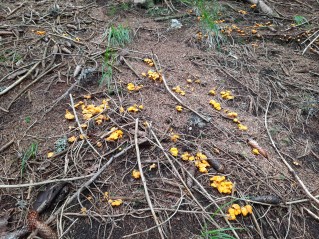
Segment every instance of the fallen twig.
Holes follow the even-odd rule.
[[[302,53],[303,56],[304,54],[308,49],[310,46],[311,48],[311,46],[319,37],[319,30],[317,30],[313,35],[317,34],[317,36],[315,36],[311,42],[306,46]]]
[[[85,45],[85,44],[81,42],[65,36],[52,33],[49,33],[49,35],[50,35],[62,38],[68,40],[69,40],[77,44],[81,45]]]
[[[140,153],[138,143],[138,125],[139,119],[137,118],[135,122],[135,132],[134,136],[136,152],[137,160],[140,174],[144,189],[146,199],[152,213],[153,217],[158,229],[160,235],[162,239],[166,238],[165,237],[161,227],[158,219],[153,208],[153,206],[149,195],[145,177],[143,173],[143,170],[140,157]]]
[[[161,75],[164,85],[166,89],[179,103],[180,104],[184,107],[188,109],[197,115],[206,122],[210,122],[211,121],[204,116],[193,109],[182,102],[183,101],[179,99],[171,90],[167,84],[167,82],[162,72]],[[158,73],[159,72],[161,71],[158,68],[156,62],[155,64],[155,60],[153,60],[155,67]]]
[[[13,139],[7,143],[0,148],[0,152],[4,151],[4,150],[10,146],[10,145],[14,143],[14,139]]]
[[[221,212],[222,215],[226,222],[229,226],[235,236],[239,239],[239,237],[235,230],[234,229],[231,225],[226,216],[222,210],[216,202],[202,185],[188,170],[185,170],[189,177],[193,179],[193,180],[201,190],[202,194],[208,199],[217,207],[219,212]],[[174,161],[179,164],[182,169],[183,167],[182,163],[177,160]]]
[[[183,185],[187,191],[199,207],[205,212],[207,212],[206,211],[195,197],[188,187],[186,183],[181,176],[174,164],[169,156],[166,152],[162,145],[159,141],[156,135],[153,131],[150,125],[148,123],[148,127],[156,142],[158,146],[162,151],[169,162],[175,174],[180,180]],[[210,199],[220,210],[222,212],[221,210],[213,198],[211,197],[203,186],[186,170],[185,169],[186,172],[193,180],[202,190],[204,192],[205,192],[206,197]],[[222,213],[225,219],[236,238],[239,239],[239,237],[235,230],[233,228],[230,223],[226,218],[224,213]],[[215,220],[211,217],[207,218],[218,228],[220,228],[220,227]],[[181,166],[183,165],[177,160],[174,161]]]
[[[122,151],[115,155],[110,158],[97,172],[93,174],[93,175],[87,182],[83,183],[79,189],[66,201],[64,206],[66,206],[70,203],[75,199],[76,199],[77,195],[79,195],[84,188],[86,188],[97,179],[97,178],[113,161],[115,159],[119,157],[125,153],[129,150],[135,146],[132,144],[122,150]],[[62,209],[62,205],[58,210],[53,213],[46,221],[46,223],[51,223],[60,212]],[[146,141],[141,141],[140,144],[145,142]]]
[[[273,11],[264,1],[260,0],[248,0],[246,1],[252,4],[256,4],[259,9],[264,13],[267,15],[273,16],[277,17],[279,15]]]
[[[2,77],[0,80],[0,82],[4,81],[6,79],[10,79],[10,77],[12,78],[11,79],[15,78],[16,77],[12,77],[11,76],[11,75],[16,74],[16,72],[23,70],[25,70],[25,72],[24,73],[28,71],[27,67],[34,65],[32,64],[34,63],[27,65],[17,68],[15,68],[15,70]],[[6,66],[9,67],[13,67],[11,66]]]
[[[263,233],[260,227],[256,218],[255,213],[252,213],[252,218],[254,223],[261,238],[265,238],[264,237]],[[238,190],[237,191],[238,195],[242,198],[243,198],[243,194]]]
[[[121,56],[121,58],[124,62],[129,68],[139,79],[140,80],[142,81],[143,80],[140,76],[135,70],[128,62],[125,58],[126,57]]]
[[[305,210],[307,210],[305,211],[315,219],[318,221],[319,221],[319,217],[310,210],[308,208],[304,207],[302,208]]]
[[[174,10],[176,10],[172,4],[173,3],[166,1],[168,0],[164,0],[165,3],[170,10],[170,11],[174,12]]]
[[[78,127],[82,135],[86,135],[83,130],[79,121],[76,110],[75,111],[74,103],[73,99],[72,94],[69,94],[70,99],[71,101],[71,105],[75,118],[76,121],[78,125]],[[86,141],[93,150],[100,158],[100,162],[103,157],[95,148],[88,139],[87,137],[84,137]]]
[[[6,17],[8,17],[14,13],[18,10],[23,6],[25,6],[23,5],[27,2],[25,1],[23,2],[17,7],[11,11],[10,10],[10,14],[9,12]]]
[[[33,67],[24,75],[12,84],[6,88],[2,91],[0,92],[0,96],[5,94],[20,83],[28,76],[32,73],[41,62],[36,62],[38,63],[35,63]]]
[[[23,187],[38,186],[53,183],[62,182],[73,181],[89,177],[90,177],[94,174],[89,174],[91,175],[79,176],[80,177],[65,178],[59,179],[47,180],[40,182],[28,183],[24,184],[8,185],[0,185],[0,188],[21,188]]]
[[[13,35],[15,34],[11,31],[0,31],[0,36]]]
[[[269,101],[268,101],[265,113],[265,119],[264,121],[266,130],[269,137],[273,146],[277,153],[280,157],[282,161],[286,166],[291,174],[292,174],[299,184],[309,198],[311,199],[319,205],[319,200],[310,193],[308,189],[298,175],[286,160],[282,155],[278,149],[270,133],[268,126],[268,122],[267,117],[269,108],[271,101],[271,91],[269,91]]]
[[[25,69],[21,69],[21,70],[16,71],[7,77],[7,80],[11,80],[17,77],[18,76],[19,76],[27,72],[29,70]]]
[[[63,208],[73,201],[73,200],[77,198],[84,188],[86,188],[97,179],[97,178],[113,161],[115,159],[119,157],[125,153],[135,145],[130,145],[117,154],[113,156],[95,173],[93,175],[87,182],[83,183],[79,189],[70,197],[68,199],[62,206],[58,209],[47,219],[45,223],[48,224],[54,221]],[[37,233],[37,231],[34,231],[32,234],[34,237]],[[141,143],[145,142],[144,140],[143,142],[139,142]]]
[[[9,110],[14,102],[31,86],[41,79],[42,77],[56,68],[62,64],[60,63],[56,65],[40,74],[37,78],[27,85],[22,91],[18,93],[19,94],[15,96],[9,104],[7,108],[7,110]]]
[[[0,107],[0,111],[1,110],[7,113],[10,112],[8,110],[3,108],[4,107]]]
[[[164,21],[172,19],[176,19],[181,18],[188,16],[196,16],[196,14],[188,13],[181,13],[183,14],[178,14],[172,15],[161,17],[154,18],[154,21]]]
[[[56,104],[57,104],[69,94],[70,94],[70,93],[74,87],[78,85],[78,81],[75,81],[68,89],[65,93],[64,93],[58,98],[57,98],[49,109],[45,110],[45,112],[42,117],[42,118],[54,108]]]
[[[173,209],[174,212],[164,221],[160,224],[158,225],[160,226],[170,221],[175,215],[179,210],[180,207],[183,200],[183,199],[182,197],[179,201],[178,206],[177,204],[176,209]],[[133,236],[143,233],[145,233],[151,230],[156,228],[158,226],[154,226],[154,227],[149,228],[143,231],[136,232],[128,235],[123,236],[122,238],[132,237]],[[165,211],[168,209],[164,209]]]
[[[286,202],[284,203],[287,205],[301,203],[309,201],[309,199],[307,198],[303,199],[302,199]],[[319,195],[316,195],[315,198],[319,198]]]

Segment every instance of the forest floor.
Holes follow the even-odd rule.
[[[319,2],[313,0],[305,1],[273,2],[272,8],[278,11],[279,17],[266,16],[247,3],[229,0],[190,5],[173,0],[174,13],[163,1],[148,9],[134,6],[127,2],[78,0],[74,1],[1,1],[0,6],[0,163],[0,238],[28,238],[35,237],[37,229],[41,238],[78,238],[312,238],[319,238],[319,179],[319,39]],[[40,213],[38,221],[48,223],[50,232],[45,232],[29,216],[34,209]],[[243,212],[236,216],[226,215],[234,212],[238,204]],[[252,214],[243,215],[247,205],[252,206]],[[172,18],[177,20],[182,26],[172,26]],[[39,210],[39,204],[46,205]]]

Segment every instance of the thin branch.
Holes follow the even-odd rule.
[[[308,189],[303,182],[299,177],[292,167],[290,165],[282,155],[278,149],[271,135],[268,127],[268,123],[267,116],[269,108],[271,101],[271,91],[269,91],[269,101],[268,101],[265,113],[265,122],[264,120],[266,130],[269,137],[274,148],[280,157],[283,163],[285,164],[289,171],[295,178],[301,187],[303,189],[307,196],[319,205],[319,200],[310,193]]]
[[[23,6],[25,5],[27,1],[22,2],[18,7],[17,7],[8,13],[6,17],[7,18],[11,15],[13,14]]]
[[[117,154],[113,156],[95,173],[93,175],[87,182],[83,183],[79,189],[73,194],[65,204],[66,207],[69,203],[71,203],[75,198],[76,200],[77,195],[80,194],[84,187],[85,188],[86,188],[97,179],[100,174],[113,162],[113,160],[121,156],[134,146],[135,145],[130,145]],[[46,223],[51,223],[60,212],[61,211],[63,206],[62,205],[59,209],[46,220]],[[139,142],[142,143],[144,142]]]
[[[12,105],[26,90],[31,86],[41,79],[42,77],[56,68],[62,64],[60,63],[56,65],[42,73],[34,80],[30,83],[20,92],[14,97],[7,108],[9,110]]]
[[[117,154],[113,156],[107,161],[104,166],[94,174],[93,175],[87,182],[83,183],[79,189],[58,209],[47,219],[45,223],[48,224],[49,224],[54,221],[59,214],[60,214],[64,207],[68,205],[70,203],[75,199],[77,198],[84,188],[86,188],[97,179],[97,178],[113,161],[115,159],[119,157],[125,153],[135,145],[130,145]],[[32,233],[33,237],[34,236],[37,234],[37,230]],[[144,142],[139,142],[142,143]]]
[[[161,75],[164,85],[166,89],[179,103],[180,104],[184,107],[188,109],[197,115],[206,122],[210,122],[211,121],[204,116],[185,104],[173,93],[167,84],[167,82],[165,78],[163,73],[161,73]],[[160,71],[157,66],[156,62],[153,60],[155,67],[158,73],[159,71],[160,73]]]
[[[309,201],[309,199],[307,198],[303,199],[302,199],[286,202],[285,204],[287,205],[301,203]],[[315,198],[319,198],[319,195],[316,195]]]
[[[2,91],[0,92],[0,96],[3,95],[9,91],[23,81],[26,77],[30,75],[41,62],[36,62],[38,63],[35,63],[33,67],[24,75],[12,84],[6,88]]]
[[[0,185],[0,188],[18,188],[34,186],[44,185],[47,184],[60,182],[69,181],[73,181],[89,177],[90,177],[94,174],[89,174],[91,175],[79,176],[80,177],[64,178],[60,179],[46,180],[41,182],[29,183],[25,184],[9,185]]]
[[[305,211],[315,219],[319,221],[319,217],[310,210],[308,208],[304,207],[302,208],[305,210],[307,210]]]
[[[77,113],[74,106],[74,101],[72,95],[73,94],[69,94],[71,102],[71,106],[77,123],[80,131],[82,135],[86,136],[84,137],[86,141],[93,150],[100,158],[100,161],[103,157],[95,148],[88,139],[82,128],[78,118]]]
[[[126,57],[122,56],[121,59],[123,59],[124,62],[129,68],[138,78],[138,79],[142,81],[144,79],[142,78],[141,77],[136,71],[125,58]]]
[[[148,127],[150,131],[158,145],[158,146],[162,151],[165,156],[171,165],[172,168],[175,174],[179,179],[189,194],[200,208],[202,209],[202,211],[206,212],[206,211],[200,203],[195,197],[188,187],[186,183],[181,176],[174,164],[169,156],[166,152],[162,145],[159,141],[156,135],[149,124],[148,123]],[[186,170],[185,170],[188,175],[196,182],[198,186],[206,192],[206,196],[220,209],[215,201],[207,192],[199,182]],[[230,227],[230,229],[236,237],[238,239],[240,238],[234,229],[231,225],[229,221],[226,218],[226,221]],[[218,228],[220,228],[220,227],[215,220],[211,217],[207,218],[209,220]],[[176,161],[180,166],[181,164],[176,159]],[[224,213],[223,216],[225,216]]]
[[[0,148],[0,152],[4,151],[4,150],[10,146],[10,145],[14,143],[14,139],[13,139],[7,143]]]
[[[136,152],[137,160],[140,174],[144,189],[146,199],[152,213],[153,217],[158,229],[160,235],[162,239],[166,238],[165,237],[164,235],[158,219],[153,208],[153,206],[149,195],[145,177],[143,173],[143,170],[140,157],[140,153],[138,143],[138,123],[139,119],[137,118],[136,118],[135,125],[135,132],[134,136]]]
[[[318,32],[317,30],[315,34],[317,34],[317,36],[315,36],[313,40],[306,46],[302,53],[303,56],[304,54],[308,49],[319,37],[319,29]]]
[[[172,211],[174,211],[167,219],[160,224],[158,225],[160,226],[168,222],[174,217],[177,212],[179,212],[179,209],[183,200],[183,199],[182,197],[179,201],[179,202],[176,209],[171,210]],[[122,238],[125,238],[134,236],[139,234],[144,233],[156,228],[158,226],[154,226],[154,227],[149,228],[143,231],[138,232],[123,236]],[[162,210],[167,211],[165,210],[169,211],[170,209],[166,209],[166,208],[164,209],[158,209],[159,211]]]

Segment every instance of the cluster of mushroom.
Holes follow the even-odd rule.
[[[244,217],[247,216],[248,214],[252,214],[252,206],[250,205],[246,205],[242,207],[241,208],[239,204],[233,204],[228,210],[229,215],[228,213],[227,216],[228,220],[236,220],[236,216],[240,215],[241,213]]]

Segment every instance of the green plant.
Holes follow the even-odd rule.
[[[31,118],[32,117],[29,116],[25,117],[25,121],[26,123],[30,123],[31,122]]]
[[[286,178],[286,176],[282,174],[280,174],[279,179],[281,180],[285,180]]]
[[[236,199],[234,199],[224,204],[217,209],[211,216],[213,219],[217,214],[217,212],[218,214],[221,210],[230,205],[234,202],[238,200]]]
[[[122,2],[124,3],[120,3],[115,5],[111,5],[108,9],[107,14],[110,16],[114,16],[124,11],[128,11],[131,7],[131,4],[127,2]]]
[[[6,60],[5,56],[1,55],[0,56],[0,62],[5,62]]]
[[[236,238],[224,232],[228,231],[233,230],[238,228],[222,228],[220,229],[216,229],[202,232],[202,236],[203,238],[216,239],[234,239]]]
[[[7,49],[5,50],[0,52],[0,62],[4,62],[8,61],[16,63],[17,62],[24,58],[23,57],[20,53],[15,50],[11,49]]]
[[[119,9],[122,11],[128,11],[130,9],[131,5],[131,4],[127,2],[124,2],[119,5]]]
[[[210,230],[207,229],[207,226],[202,232],[201,236],[204,238],[215,239],[234,239],[234,237],[227,234],[226,231],[236,230],[240,230],[243,228],[222,228]],[[238,200],[236,199],[232,199],[232,200],[224,204],[217,209],[211,216],[213,219],[223,208],[227,207],[236,201]]]
[[[171,12],[170,11],[167,7],[154,6],[156,7],[150,7],[146,12],[149,16],[154,17],[160,16],[167,15]]]
[[[299,15],[295,15],[297,16],[294,16],[294,20],[296,24],[296,25],[300,25],[308,22],[308,20],[304,17]]]
[[[24,154],[23,155],[21,165],[21,176],[22,178],[25,170],[25,168],[26,162],[31,158],[36,156],[38,149],[38,143],[34,142],[28,147],[28,148]]]
[[[112,47],[123,47],[131,41],[130,34],[130,29],[121,25],[117,26],[118,27],[111,26],[108,31],[108,43],[104,56],[104,61],[102,67],[102,77],[99,81],[99,85],[101,86],[103,85],[107,85],[108,92],[110,95],[113,91],[112,83],[113,75],[113,65],[116,57],[115,57],[113,52]]]
[[[201,0],[194,0],[196,1],[192,1],[193,6],[196,12],[196,15],[200,17],[200,21],[203,33],[203,34],[207,36],[206,43],[207,43],[209,47],[215,47],[215,45],[218,49],[223,42],[224,42],[224,38],[220,31],[220,27],[219,27],[218,23],[220,19],[221,6],[220,5],[216,0],[211,1]]]
[[[113,53],[111,49],[108,47],[105,52],[104,57],[104,61],[102,67],[102,77],[99,81],[99,86],[106,85],[107,85],[108,93],[110,94],[112,90],[111,84],[113,75],[113,70],[112,66],[115,58]]]
[[[130,30],[128,27],[124,27],[121,25],[120,25],[117,27],[112,26],[109,28],[108,37],[108,46],[112,46],[113,47],[118,46],[122,47],[129,43],[131,41],[130,36]]]

